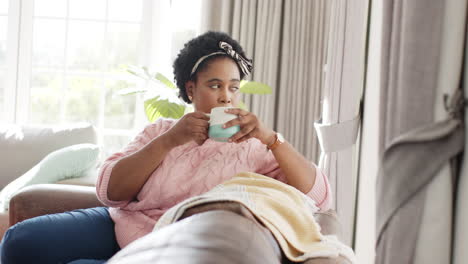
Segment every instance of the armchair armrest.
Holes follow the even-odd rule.
[[[335,210],[331,209],[328,210],[323,212],[318,212],[314,214],[314,217],[318,224],[320,225],[322,234],[327,235],[333,234],[340,238],[341,234],[341,225],[338,219],[338,216]]]
[[[101,202],[97,198],[94,187],[59,184],[40,184],[27,187],[15,194],[10,201],[9,212],[9,225],[11,226],[21,221],[34,217],[47,214],[59,213],[79,209],[103,206]]]

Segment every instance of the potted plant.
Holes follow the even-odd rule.
[[[130,88],[121,90],[118,94],[125,95],[140,93],[146,93],[150,92],[154,94],[144,101],[144,107],[146,115],[149,121],[152,122],[156,121],[159,117],[172,118],[177,119],[183,116],[185,113],[193,111],[192,105],[186,103],[181,99],[177,95],[178,90],[177,86],[161,73],[157,72],[153,74],[150,73],[147,67],[139,67],[130,65],[125,68],[127,72],[133,75],[155,84],[151,86],[147,85],[148,88]],[[258,82],[241,80],[239,92],[247,94],[272,94],[271,86]],[[241,100],[240,104],[240,108],[247,109],[244,103]]]

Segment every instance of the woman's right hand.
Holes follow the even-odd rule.
[[[203,112],[198,111],[184,115],[172,128],[166,132],[166,135],[169,136],[171,143],[177,146],[182,145],[193,140],[199,145],[201,145],[205,142],[208,137],[209,117]]]

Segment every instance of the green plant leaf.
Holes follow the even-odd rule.
[[[142,75],[138,72],[130,69],[126,69],[127,72],[140,78],[147,79],[146,77]]]
[[[190,113],[195,111],[194,110],[194,109],[192,105],[188,104],[189,105],[186,105],[184,114]]]
[[[172,82],[166,77],[162,74],[158,72],[157,72],[155,76],[155,79],[159,81],[167,87],[173,89],[177,89],[176,85]]]
[[[238,103],[238,107],[244,110],[248,111],[248,109],[244,102],[243,101],[239,101]]]
[[[136,66],[132,65],[126,65],[126,71],[133,75],[138,76],[136,77],[142,78],[148,81],[149,77],[145,70],[145,67],[140,68]]]
[[[246,81],[242,80],[240,86],[240,92],[248,94],[270,94],[273,92],[272,91],[271,87],[266,84],[258,82],[250,81]]]
[[[147,117],[150,122],[155,122],[157,119],[161,117],[160,113],[158,112],[156,107],[153,106],[153,100],[155,100],[155,101],[159,99],[159,95],[155,97],[144,101],[144,107],[145,113]]]
[[[144,103],[145,112],[150,122],[156,121],[159,117],[172,118],[177,119],[183,116],[185,111],[185,105],[174,103],[166,99],[161,99],[157,95],[156,97],[146,100]]]
[[[118,91],[118,94],[121,95],[129,95],[139,93],[144,93],[148,91],[147,89],[143,88],[126,88]]]
[[[146,66],[142,66],[141,68],[148,79],[151,78],[151,74],[149,72],[148,68]]]

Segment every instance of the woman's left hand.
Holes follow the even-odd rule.
[[[233,114],[239,117],[224,124],[223,128],[226,128],[237,125],[240,125],[240,131],[232,136],[229,140],[229,142],[239,143],[252,138],[256,138],[266,145],[270,144],[274,141],[275,137],[275,132],[267,127],[258,119],[256,115],[243,109],[235,108],[225,110],[226,114],[227,113]]]

